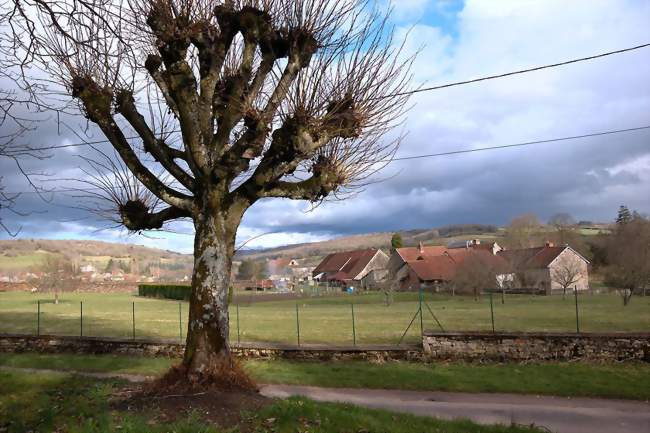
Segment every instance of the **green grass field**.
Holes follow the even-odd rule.
[[[19,255],[12,257],[4,255],[0,255],[0,271],[9,271],[33,269],[37,269],[43,266],[48,256],[54,256],[54,254],[43,251],[36,251],[35,253]]]
[[[356,344],[393,344],[397,342],[418,309],[417,293],[400,293],[395,295],[394,303],[388,307],[383,304],[383,294],[372,293],[337,297],[310,298],[292,301],[242,303],[239,307],[232,305],[230,310],[232,342],[236,342],[238,323],[240,341],[245,342],[297,343],[296,305],[299,315],[301,344],[352,344],[353,338],[351,303],[354,303]],[[16,292],[1,292],[0,297],[0,333],[37,333],[37,301],[41,299],[40,334],[79,335],[81,330],[80,311],[83,300],[83,335],[88,336],[117,337],[131,338],[133,330],[133,306],[135,306],[135,338],[162,338],[183,340],[187,321],[187,304],[182,302],[142,298],[127,294],[66,293],[59,295],[59,305],[53,304],[53,294]],[[505,304],[501,304],[500,295],[494,295],[494,313],[496,330],[513,331],[575,331],[575,305],[573,296],[541,296],[507,295]],[[617,294],[601,295],[580,294],[579,299],[580,331],[585,332],[650,331],[650,297],[634,297],[626,308]],[[484,295],[478,302],[469,297],[438,295],[427,295],[424,299],[447,331],[491,330],[490,299]],[[416,319],[404,341],[414,343],[419,340],[419,319]],[[435,323],[425,306],[423,319],[425,329],[436,329]]]
[[[572,397],[593,397],[650,400],[650,363],[601,364],[567,362],[557,363],[501,364],[445,363],[390,362],[379,364],[358,361],[312,362],[281,360],[246,360],[243,365],[247,372],[258,382],[333,387],[470,392],[539,394]],[[165,372],[178,359],[133,357],[114,355],[89,355],[24,353],[18,354],[0,353],[0,367],[28,368],[156,376]]]

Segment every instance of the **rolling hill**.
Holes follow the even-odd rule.
[[[36,270],[47,260],[48,256],[63,256],[77,263],[92,264],[100,270],[107,265],[109,261],[122,262],[137,261],[142,270],[146,265],[163,263],[163,267],[191,267],[193,257],[189,255],[132,244],[117,243],[89,240],[55,240],[33,239],[16,239],[12,240],[0,240],[0,271],[21,271]],[[324,255],[338,251],[367,248],[389,248],[393,232],[381,232],[338,237],[324,241],[289,245],[261,250],[238,251],[236,259],[248,258],[258,260],[282,257],[311,258],[305,262],[317,261]],[[419,242],[442,245],[457,239],[479,238],[487,241],[496,239],[501,236],[496,227],[483,225],[464,225],[430,229],[410,230],[401,232],[405,245],[415,245]]]
[[[12,240],[0,240],[0,271],[20,271],[37,270],[51,257],[61,256],[77,263],[92,264],[99,269],[106,267],[111,260],[115,262],[126,262],[137,261],[142,269],[150,264],[159,263],[172,267],[191,267],[193,257],[172,251],[156,249],[133,244],[114,243],[90,240],[55,240],[33,239],[14,239]]]
[[[289,245],[261,250],[246,250],[238,253],[238,258],[263,259],[284,257],[299,258],[313,257],[318,258],[333,252],[369,248],[381,248],[385,250],[389,249],[393,232],[381,232],[338,237],[324,241]],[[458,225],[427,229],[419,229],[400,231],[405,246],[413,246],[421,242],[428,245],[445,245],[458,239],[480,239],[484,241],[498,241],[503,235],[502,230],[495,226],[487,225],[473,224],[469,225]]]

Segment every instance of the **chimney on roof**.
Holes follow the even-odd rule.
[[[418,245],[418,250],[421,255],[424,252],[424,248],[422,242],[420,241]]]
[[[554,247],[554,243],[550,241],[546,241],[545,246],[548,247]]]

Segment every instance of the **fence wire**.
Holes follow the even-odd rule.
[[[233,343],[264,342],[293,345],[323,345],[418,344],[424,331],[441,332],[587,332],[648,331],[650,327],[650,297],[639,296],[626,307],[616,294],[596,294],[573,291],[565,295],[534,296],[487,293],[478,297],[427,293],[395,293],[392,303],[382,292],[346,294],[312,289],[308,296],[282,301],[239,301],[230,306],[230,338]],[[185,341],[189,309],[184,302],[143,298],[128,295],[62,293],[55,297],[19,292],[0,293],[0,332],[24,334],[171,340]]]

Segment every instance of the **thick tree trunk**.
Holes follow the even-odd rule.
[[[236,227],[228,227],[227,215],[213,208],[204,210],[195,220],[194,265],[186,346],[183,363],[189,374],[213,375],[230,371],[233,366],[229,344],[228,294],[230,282],[230,276],[236,231]]]

